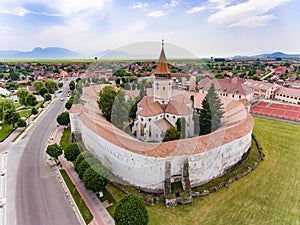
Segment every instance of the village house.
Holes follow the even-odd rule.
[[[246,99],[250,102],[254,101],[253,100],[253,94],[254,92],[246,85],[242,82],[242,80],[235,77],[235,78],[230,79],[226,78],[222,79],[214,79],[212,80],[208,78],[205,78],[198,83],[199,92],[204,94],[208,94],[207,93],[212,84],[214,84],[216,92],[220,95],[218,96],[227,97],[236,100]]]
[[[257,81],[250,79],[246,79],[243,84],[247,85],[248,87],[252,89],[253,93],[253,97],[256,99],[274,99],[276,90],[280,87],[278,84],[275,84],[262,81]]]
[[[287,88],[283,87],[279,87],[275,94],[275,100],[282,101],[288,103],[300,105],[300,91],[299,89]]]

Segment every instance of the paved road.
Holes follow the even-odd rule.
[[[64,105],[66,100],[61,101],[59,97],[46,111],[41,117],[19,142],[18,145],[25,145],[18,168],[16,178],[16,194],[15,198],[16,212],[16,224],[29,225],[73,225],[79,224],[71,207],[67,201],[62,187],[55,176],[54,169],[49,167],[46,163],[43,157],[43,153],[48,139],[55,128],[57,115],[64,110]],[[62,93],[62,96],[66,97],[66,93]]]

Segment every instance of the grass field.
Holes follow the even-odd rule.
[[[255,126],[254,133],[258,140],[266,156],[264,161],[259,164],[257,168],[245,177],[229,185],[229,188],[224,188],[219,191],[208,196],[195,198],[193,204],[166,208],[163,203],[157,204],[155,206],[147,207],[150,218],[149,224],[182,224],[186,225],[211,224],[271,224],[300,224],[300,125],[296,125],[272,120],[255,117]]]
[[[61,149],[65,149],[68,144],[71,143],[71,130],[68,126],[68,128],[65,128],[60,141],[60,146],[63,148]]]
[[[80,210],[82,216],[86,223],[87,224],[88,224],[92,221],[93,217],[85,203],[81,197],[79,193],[73,184],[71,180],[65,171],[66,170],[60,170],[62,176],[66,183],[71,194],[72,194],[73,198],[77,205],[79,210]]]
[[[13,129],[12,125],[4,124],[0,125],[2,126],[2,129],[0,131],[0,142],[1,142],[6,139],[7,136],[11,133]]]

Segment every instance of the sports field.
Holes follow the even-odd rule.
[[[268,116],[278,118],[289,120],[296,121],[300,122],[300,106],[297,106],[273,103],[264,102],[260,102],[259,104],[251,108],[251,113]]]
[[[255,127],[254,132],[265,154],[265,160],[260,163],[257,168],[245,177],[231,184],[228,188],[224,188],[210,196],[194,198],[194,204],[166,208],[163,203],[147,208],[150,216],[150,220],[149,224],[181,224],[185,225],[189,224],[194,225],[210,224],[214,225],[219,224],[259,224],[268,224],[272,225],[277,224],[300,224],[300,125],[291,124],[262,118],[255,117]]]

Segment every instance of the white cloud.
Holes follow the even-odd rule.
[[[103,8],[105,3],[111,0],[83,0],[85,1],[79,0],[51,0],[53,1],[45,0],[12,0],[10,1],[1,1],[0,6],[0,13],[4,13],[11,14],[19,16],[23,16],[30,13],[37,14],[44,14],[48,15],[61,16],[65,17],[80,13],[93,13],[101,11]],[[31,4],[36,4],[44,6],[47,11],[33,11],[26,9],[25,5],[26,6]]]
[[[252,28],[266,25],[271,19],[277,18],[271,14],[266,14],[266,13],[284,3],[291,0],[274,0],[270,1],[254,0],[248,0],[248,1],[220,8],[220,9],[212,13],[209,17],[207,21],[220,24],[229,24],[229,27],[239,26],[248,27],[252,27]],[[217,3],[220,7],[222,0],[218,1],[219,0],[209,0],[212,2]],[[228,2],[224,1],[223,3],[227,4]],[[251,23],[252,18],[254,20]]]
[[[196,7],[195,7],[191,9],[186,11],[187,14],[191,14],[198,13],[205,10],[206,9],[208,8],[205,6],[198,6]]]
[[[0,33],[8,33],[12,31],[12,28],[6,27],[1,27],[0,25]]]
[[[149,5],[149,3],[136,2],[135,4],[134,2],[130,8],[137,9],[144,9],[148,7]]]
[[[180,0],[172,0],[168,3],[165,3],[163,6],[163,8],[167,9],[177,6],[180,2]]]
[[[153,17],[161,17],[166,15],[167,14],[163,11],[159,10],[155,11],[152,11],[147,14],[148,16]]]
[[[252,28],[261,27],[267,25],[268,22],[276,18],[278,18],[272,15],[266,15],[262,16],[255,16],[243,19],[240,20],[240,21],[233,23],[227,27],[239,27],[239,26],[248,28]]]

